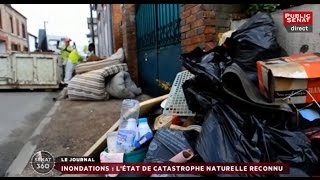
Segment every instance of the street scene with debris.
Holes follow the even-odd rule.
[[[212,177],[320,177],[320,57],[319,32],[320,4],[289,4],[55,4],[0,4],[0,177]],[[40,9],[36,14],[32,9]]]

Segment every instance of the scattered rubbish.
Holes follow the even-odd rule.
[[[119,157],[118,161],[128,162],[187,163],[191,162],[218,163],[244,163],[277,162],[290,164],[290,173],[278,175],[248,174],[216,174],[216,176],[277,176],[281,177],[304,176],[311,176],[320,172],[319,166],[320,150],[320,115],[319,96],[313,95],[318,92],[315,86],[319,74],[310,65],[320,60],[317,54],[306,54],[294,56],[282,56],[282,51],[275,38],[274,23],[269,13],[257,13],[238,29],[225,33],[217,46],[210,48],[205,51],[199,47],[190,52],[181,55],[182,64],[187,70],[178,73],[171,88],[168,98],[159,103],[159,107],[139,119],[140,108],[138,100],[126,99],[122,101],[119,129],[107,135],[108,147],[101,155],[104,162],[109,155],[121,152],[123,159]],[[198,177],[201,175],[159,174],[154,174],[150,177]],[[119,82],[115,77],[119,77],[125,83],[125,73],[120,73],[114,76],[114,85]],[[118,86],[114,90],[125,94]],[[113,150],[115,145],[119,149]],[[132,175],[118,175],[120,176],[134,176]]]
[[[179,163],[184,163],[191,159],[194,155],[193,151],[190,149],[186,149],[188,150],[184,150],[179,153],[173,157],[169,160],[170,162]]]
[[[109,57],[103,60],[89,62],[83,63],[78,64],[75,68],[76,75],[72,78],[68,84],[68,92],[69,100],[108,100],[111,96],[118,99],[133,98],[141,94],[141,89],[137,87],[135,83],[132,80],[128,72],[128,68],[126,63],[124,63],[124,52],[121,47],[117,52],[113,54]]]
[[[75,71],[77,74],[81,74],[87,72],[97,70],[110,66],[120,64],[124,62],[124,53],[123,48],[119,48],[116,53],[113,54],[109,57],[105,59],[98,61],[88,62],[79,64],[75,67]]]
[[[124,152],[126,153],[130,152],[135,149],[134,145],[138,137],[137,135],[138,131],[136,120],[137,119],[129,118],[126,123],[126,126],[122,128],[119,128],[119,130],[117,136],[117,145],[120,152]]]
[[[128,153],[134,149],[134,144],[138,137],[137,136],[138,133],[137,120],[139,116],[139,101],[132,99],[124,99],[121,106],[120,123],[119,128],[117,136],[117,148],[120,152],[124,152]]]
[[[134,98],[139,95],[141,94],[141,89],[136,86],[136,85],[132,80],[129,73],[124,71],[121,71],[113,77],[111,79],[108,83],[106,87],[107,92],[113,97],[121,99],[130,98]]]
[[[154,125],[154,129],[157,130],[161,128],[162,127],[166,127],[166,128],[170,127],[173,116],[168,116],[161,114],[163,115],[159,115],[155,120]]]
[[[124,99],[122,102],[120,116],[121,121],[120,125],[120,129],[121,128],[126,126],[126,122],[129,118],[138,119],[139,117],[139,112],[140,108],[139,105],[139,101],[132,99]]]
[[[312,95],[314,96],[316,101],[320,101],[320,97],[315,94],[319,94],[320,73],[319,68],[320,56],[316,53],[310,53],[306,54],[294,55],[285,57],[277,58],[265,61],[259,61],[257,62],[260,92],[271,102],[285,100],[290,96],[290,103],[296,104],[311,103],[313,100],[308,94],[306,90]]]
[[[186,127],[180,126],[178,126],[173,124],[169,126],[171,127],[169,128],[183,131],[187,131],[194,130],[200,133],[202,128],[202,126],[196,125],[191,125]]]
[[[163,114],[167,116],[173,115],[180,116],[192,116],[194,115],[189,109],[186,103],[186,101],[183,92],[182,85],[185,81],[193,76],[190,72],[186,71],[184,71],[177,74],[175,79],[172,85],[169,95],[169,97],[166,102]]]
[[[305,108],[306,109],[299,110],[299,112],[303,118],[309,121],[313,121],[317,119],[320,119],[320,115],[319,112],[313,109]]]
[[[234,32],[232,34],[230,38],[227,38],[224,44],[228,47],[228,51],[233,61],[239,65],[247,74],[250,80],[254,82],[254,84],[258,84],[257,73],[256,61],[260,60],[264,60],[268,59],[275,58],[282,56],[281,47],[278,45],[276,37],[276,28],[273,19],[269,13],[259,12],[253,16],[246,22],[241,26]]]
[[[160,105],[160,107],[164,109],[166,106],[167,100],[169,99],[166,99],[163,101],[162,102]]]
[[[119,152],[118,148],[117,147],[117,138],[118,132],[116,131],[114,132],[110,132],[112,133],[107,134],[107,144],[109,153],[115,153]]]
[[[196,143],[196,150],[205,162],[223,163],[226,162],[235,163],[244,162],[286,162],[291,164],[291,174],[297,174],[312,175],[318,161],[318,158],[311,148],[311,144],[306,135],[300,131],[290,131],[287,127],[292,121],[293,112],[289,104],[282,102],[267,102],[265,98],[260,95],[258,88],[242,68],[241,62],[231,63],[236,61],[228,56],[228,50],[224,51],[223,47],[217,47],[209,52],[202,52],[197,49],[181,56],[184,67],[195,75],[193,78],[186,80],[182,87],[185,95],[186,101],[190,110],[196,113],[195,119],[197,118],[201,120],[202,128]],[[260,110],[255,112],[252,109]],[[294,168],[298,169],[296,172]]]
[[[118,73],[122,71],[127,71],[128,69],[127,64],[117,64],[119,65],[114,65],[106,67],[102,69],[97,70],[88,72],[87,73],[79,74],[73,77],[68,84],[68,96],[70,100],[105,100],[109,99],[109,95],[106,90],[105,83],[105,78],[109,77]]]
[[[123,153],[110,153],[106,152],[109,150],[105,151],[102,151],[100,154],[100,162],[103,163],[123,163],[124,155]],[[107,174],[104,176],[109,177],[115,177],[119,175],[117,174]]]
[[[184,150],[192,148],[187,140],[184,136],[183,131],[175,130],[167,128],[162,128],[157,131],[157,132],[154,137],[149,146],[149,148],[145,158],[144,162],[167,162],[173,157],[177,154]]]
[[[139,120],[138,118],[139,125],[138,123],[138,127],[139,137],[138,135],[139,140],[135,142],[134,146],[136,147],[134,148],[139,148],[145,143],[153,138],[153,133],[148,124],[148,122],[147,118],[140,118]]]

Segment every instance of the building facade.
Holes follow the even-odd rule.
[[[0,53],[10,53],[16,51],[28,51],[29,49],[28,41],[27,24],[27,20],[25,16],[24,16],[16,10],[9,4],[0,4]]]
[[[96,52],[94,53],[99,54],[98,47],[97,49],[98,45],[98,41],[99,42],[98,38],[97,27],[97,18],[94,18],[92,19],[93,23],[94,38],[95,48],[96,46],[95,51]],[[91,18],[87,18],[87,20],[88,28],[90,32],[88,35],[87,33],[88,43],[93,43],[92,34],[92,27]]]
[[[122,19],[121,25],[123,41],[123,45],[131,77],[140,85],[145,93],[156,96],[166,93],[160,87],[159,82],[164,81],[172,84],[176,76],[183,68],[180,59],[180,54],[189,52],[198,47],[205,49],[207,45],[214,46],[218,41],[219,34],[230,30],[231,21],[245,17],[245,6],[238,4],[123,4],[121,9]]]
[[[97,16],[98,37],[99,41],[98,45],[99,51],[104,51],[108,53],[101,53],[109,56],[111,48],[114,53],[117,48],[123,47],[125,54],[126,61],[131,77],[137,84],[141,86],[145,93],[156,96],[164,93],[159,87],[158,81],[165,81],[172,84],[176,76],[183,68],[179,60],[181,53],[189,52],[198,46],[204,49],[213,47],[217,44],[219,34],[223,33],[230,30],[231,20],[241,19],[245,17],[245,6],[238,4],[96,4],[95,9]]]
[[[36,51],[37,47],[37,37],[34,35],[30,33],[28,33],[28,38],[29,52],[33,52]]]
[[[98,46],[96,47],[97,53],[98,51],[97,55],[101,57],[106,57],[110,56],[113,52],[113,43],[112,24],[112,5],[110,4],[96,4],[93,9],[96,13],[97,17],[97,28]]]

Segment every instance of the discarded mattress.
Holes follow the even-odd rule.
[[[113,97],[121,99],[129,98],[133,98],[141,94],[141,89],[137,87],[135,83],[132,80],[129,73],[124,71],[121,71],[112,78],[108,83],[106,89],[109,94]]]
[[[76,66],[75,69],[76,74],[79,74],[95,70],[98,70],[109,66],[116,65],[122,63],[123,63],[124,59],[124,52],[122,48],[120,48],[116,53],[107,58],[103,60],[92,62],[83,63]]]
[[[105,85],[105,78],[118,73],[122,71],[127,71],[128,69],[127,65],[125,64],[117,64],[119,65],[115,65],[103,68],[98,70],[92,71],[78,75],[72,78],[68,85],[68,96],[70,100],[105,100],[109,99],[109,96],[106,90]]]

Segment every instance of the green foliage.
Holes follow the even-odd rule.
[[[247,12],[249,15],[253,15],[260,11],[261,12],[268,12],[270,13],[276,11],[277,9],[280,5],[281,4],[250,4],[248,8]]]

